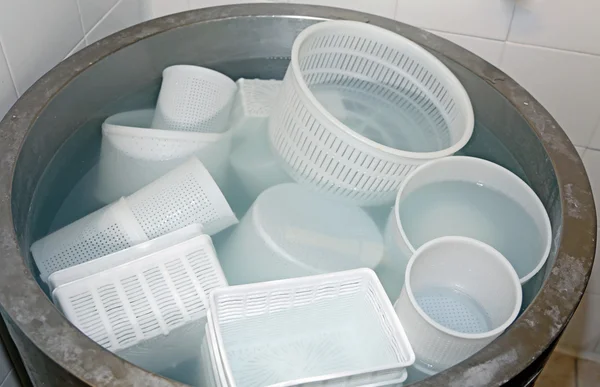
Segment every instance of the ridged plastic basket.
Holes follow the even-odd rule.
[[[107,118],[102,126],[102,137],[101,152],[98,167],[98,175],[95,196],[104,203],[109,203],[123,196],[129,195],[178,166],[195,154],[219,184],[225,181],[232,136],[227,133],[206,133],[153,129],[149,129],[154,115],[154,108],[120,113]]]
[[[149,238],[155,238],[191,224],[198,224],[202,225],[204,233],[212,235],[238,222],[226,199],[208,171],[197,158],[193,157],[180,166],[126,198],[128,204],[135,218]]]
[[[158,129],[212,133],[222,133],[228,129],[231,108],[236,90],[236,83],[228,77],[216,71],[198,66],[180,65],[167,67],[163,72],[163,79],[157,103],[155,115],[151,127]]]
[[[289,386],[307,383],[318,383],[329,386],[348,385],[359,386],[401,379],[405,376],[404,368],[414,363],[414,354],[401,325],[375,274],[369,269],[359,269],[344,272],[217,289],[211,295],[209,319],[214,326],[215,337],[229,387]]]
[[[207,298],[212,290],[228,285],[219,264],[210,237],[203,235],[189,240],[167,249],[58,287],[53,291],[53,299],[67,319],[98,344],[111,351],[120,351],[161,335],[167,335],[175,329],[206,316],[207,310]]]
[[[474,120],[472,107],[468,95],[456,77],[434,56],[413,42],[395,33],[364,23],[349,21],[327,21],[310,26],[299,35],[293,44],[291,61],[269,122],[269,130],[271,142],[285,169],[299,182],[310,185],[315,189],[359,205],[373,205],[391,203],[404,177],[417,166],[429,160],[451,155],[467,143],[473,131]]]
[[[41,279],[46,282],[52,273],[122,250],[146,241],[149,239],[124,199],[122,199],[112,204],[106,206],[44,237],[32,244],[30,250],[34,260],[40,272]]]
[[[47,281],[51,291],[56,288],[63,285],[112,268],[160,251],[168,248],[203,234],[201,225],[194,224],[154,239],[108,255],[54,272],[49,276]]]

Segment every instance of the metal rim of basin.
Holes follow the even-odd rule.
[[[165,31],[192,24],[239,17],[299,17],[319,19],[346,19],[368,22],[398,33],[468,69],[504,96],[531,126],[551,159],[558,180],[563,220],[556,260],[538,296],[506,333],[472,357],[444,372],[418,383],[419,386],[495,386],[504,384],[520,373],[555,342],[574,312],[582,296],[590,274],[595,249],[596,217],[590,185],[581,161],[566,135],[546,110],[526,91],[501,71],[468,51],[428,32],[391,20],[358,12],[327,7],[278,4],[245,4],[202,9],[168,16],[143,23],[122,31],[91,45],[61,63],[35,83],[15,104],[0,124],[0,260],[3,268],[0,272],[0,302],[5,316],[18,326],[26,336],[52,360],[86,383],[99,386],[119,385],[170,386],[182,385],[136,367],[103,349],[85,336],[65,319],[41,290],[24,263],[15,234],[11,209],[11,193],[14,170],[23,141],[36,118],[50,100],[75,77],[110,54],[143,39]]]

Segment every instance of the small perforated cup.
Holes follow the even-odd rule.
[[[237,219],[224,196],[210,174],[201,162],[197,158],[193,157],[188,161],[126,198],[131,211],[145,233],[150,238],[154,238],[192,224],[200,224],[206,234],[212,235],[236,223]]]
[[[221,133],[228,129],[230,112],[236,88],[235,82],[225,75],[210,69],[197,66],[183,65],[177,65],[166,68],[163,72],[163,80],[157,103],[155,115],[152,124],[153,128],[169,130],[186,131],[210,133]]]
[[[471,137],[474,121],[472,106],[465,90],[456,77],[436,58],[422,47],[395,33],[369,24],[350,21],[327,21],[312,25],[301,32],[293,44],[290,65],[285,75],[282,88],[269,120],[269,130],[271,142],[285,169],[297,181],[338,199],[361,205],[378,205],[392,202],[401,182],[409,172],[425,161],[448,156],[461,149]]]
[[[149,239],[131,211],[125,200],[121,199],[114,203],[92,213],[52,233],[33,243],[30,249],[34,260],[40,272],[41,279],[46,283],[50,274],[118,251],[136,245]]]
[[[155,109],[145,109],[119,113],[107,118],[102,126],[102,140],[95,194],[96,198],[105,203],[109,203],[123,196],[129,195],[173,169],[193,155],[197,156],[205,165],[215,180],[220,184],[225,181],[231,142],[229,133],[212,133],[190,132],[170,130],[150,129]]]
[[[517,273],[505,257],[488,245],[473,239],[462,237],[442,237],[431,241],[420,247],[411,258],[406,269],[404,286],[394,307],[415,352],[418,367],[434,373],[442,371],[473,355],[501,334],[517,317],[522,301],[522,291]]]

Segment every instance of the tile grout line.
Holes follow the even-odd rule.
[[[507,30],[506,35],[504,39],[505,42],[508,41],[508,38],[510,34],[512,27],[515,14],[516,10],[516,3],[517,2],[513,3],[513,8],[511,13],[511,17],[509,23],[509,27]]]
[[[86,35],[85,27],[83,21],[83,16],[81,10],[80,4],[80,0],[76,0],[76,4],[79,16],[79,19],[81,28],[83,35],[83,39],[87,47],[88,42],[87,41],[87,33]],[[72,52],[77,46],[81,41],[79,41],[73,48],[69,53],[69,56]]]
[[[17,96],[18,99],[21,95],[18,90],[16,84],[15,76],[11,65],[3,45],[1,37],[0,39],[0,51],[4,57],[5,62],[7,66],[7,67],[16,96]]]
[[[110,15],[118,5],[120,5],[124,0],[118,0],[96,23],[87,33],[85,33],[86,44],[88,35],[92,32]]]
[[[2,381],[1,383],[0,381],[0,387],[7,381],[11,374],[14,370],[14,368],[11,368],[10,370]]]

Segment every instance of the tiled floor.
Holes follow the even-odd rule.
[[[586,360],[578,359],[556,352],[555,351],[535,385],[535,387],[596,387],[600,386],[600,364]]]

